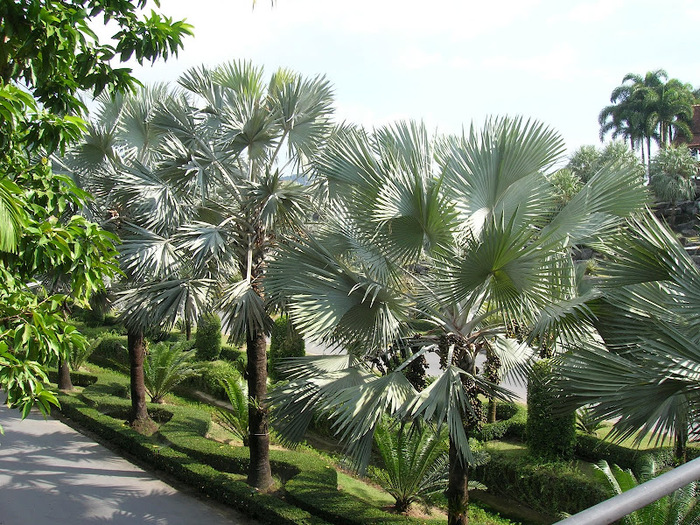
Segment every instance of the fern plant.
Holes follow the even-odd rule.
[[[395,500],[394,508],[399,512],[406,512],[413,502],[425,502],[429,496],[443,491],[447,488],[449,465],[447,433],[445,428],[441,433],[428,426],[405,425],[396,430],[380,424],[375,435],[375,443],[383,464],[383,469],[372,469],[378,482]],[[469,488],[486,488],[480,483],[469,481]]]
[[[248,395],[245,383],[240,377],[235,377],[230,379],[221,380],[220,383],[226,394],[230,403],[231,407],[217,407],[220,418],[220,424],[242,441],[244,447],[248,447],[249,443],[248,420]]]
[[[188,342],[183,342],[172,345],[165,342],[160,342],[150,347],[144,363],[144,379],[147,392],[154,403],[162,403],[165,395],[186,378],[196,374],[196,368],[193,363],[195,350],[185,350],[188,346]]]
[[[700,505],[697,500],[700,495],[700,483],[693,482],[688,485],[624,517],[620,522],[624,525],[697,525],[700,521]],[[594,465],[598,478],[609,487],[611,497],[619,494],[651,479],[658,474],[656,464],[651,456],[644,456],[641,461],[638,478],[629,470],[624,470],[616,465],[611,466],[604,460]]]

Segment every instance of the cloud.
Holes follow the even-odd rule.
[[[624,7],[626,0],[598,0],[590,2],[582,2],[575,5],[567,12],[557,17],[553,17],[552,21],[563,22],[561,21],[581,23],[597,23],[607,20]]]

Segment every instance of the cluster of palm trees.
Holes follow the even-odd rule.
[[[266,263],[285,230],[300,227],[312,213],[313,189],[294,182],[292,178],[306,174],[309,160],[331,135],[332,90],[322,77],[307,79],[291,71],[280,70],[264,81],[262,70],[247,62],[232,62],[213,69],[202,67],[190,70],[180,78],[176,89],[162,84],[146,88],[133,95],[101,99],[84,139],[58,163],[96,198],[90,212],[120,237],[119,257],[123,278],[112,287],[118,294],[116,306],[128,330],[128,345],[131,373],[132,425],[148,425],[144,378],[145,335],[172,327],[179,318],[191,327],[203,312],[221,312],[225,329],[233,338],[246,344],[248,361],[249,423],[251,462],[248,481],[257,488],[267,488],[272,482],[268,453],[266,338],[275,306],[269,300],[263,285]]]
[[[625,164],[606,164],[562,206],[547,175],[564,150],[560,136],[540,123],[518,119],[494,119],[460,137],[431,136],[421,123],[404,122],[369,132],[353,126],[332,124],[332,90],[323,77],[308,79],[287,70],[276,71],[265,83],[262,70],[246,62],[233,62],[211,69],[200,67],[185,73],[176,87],[152,86],[132,95],[102,100],[82,141],[59,164],[96,197],[90,212],[121,237],[120,262],[124,277],[113,288],[120,293],[117,306],[128,329],[132,387],[132,422],[147,421],[143,367],[146,334],[171,327],[178,318],[193,325],[204,311],[222,312],[225,330],[246,345],[248,360],[248,432],[251,460],[248,483],[263,490],[272,484],[269,457],[269,403],[276,431],[290,442],[301,438],[316,412],[329,413],[360,467],[366,465],[375,431],[387,416],[434,427],[449,434],[449,524],[467,523],[468,467],[474,461],[468,434],[482,421],[480,395],[507,400],[510,393],[497,383],[506,373],[526,373],[528,360],[540,349],[569,349],[567,365],[571,384],[585,389],[591,378],[575,375],[600,343],[595,321],[606,281],[596,288],[572,255],[580,246],[591,246],[613,259],[615,254],[603,240],[615,238],[644,207],[647,195],[637,171]],[[289,380],[267,395],[266,342],[273,313],[283,310],[303,334],[348,349],[346,355],[297,358],[290,363]],[[417,392],[401,371],[428,351],[441,354],[443,374],[427,388]],[[380,376],[372,361],[398,345],[411,350],[402,364]],[[417,318],[432,327],[417,337],[413,327]],[[591,404],[590,395],[571,396],[572,404]],[[628,257],[648,269],[643,250]],[[486,374],[476,364],[481,355],[487,358]],[[638,277],[664,277],[651,271]]]
[[[663,69],[648,72],[643,76],[631,73],[625,75],[621,85],[613,90],[610,99],[611,105],[606,106],[599,115],[601,141],[609,133],[615,138],[620,138],[628,141],[633,151],[640,150],[643,161],[650,162],[652,140],[662,147],[683,138],[692,139],[690,126],[693,118],[693,106],[697,101],[692,86],[675,79],[668,79],[668,75]]]

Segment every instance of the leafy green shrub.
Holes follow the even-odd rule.
[[[72,346],[71,349],[69,359],[69,363],[71,371],[76,372],[86,363],[88,359],[100,342],[100,338],[90,341],[86,344],[82,346]]]
[[[184,351],[185,343],[172,344],[161,342],[150,346],[144,362],[144,378],[146,389],[151,398],[151,402],[157,403],[162,402],[163,397],[177,385],[188,377],[193,375],[197,372],[193,366],[194,350]]]
[[[533,365],[529,380],[527,393],[528,405],[526,435],[526,440],[532,454],[538,457],[546,459],[570,459],[574,456],[576,440],[575,415],[574,410],[567,413],[555,413],[556,402],[557,396],[552,384],[554,376],[551,364],[548,360],[541,360]]]
[[[240,373],[241,377],[246,378],[247,376],[247,356],[246,351],[234,346],[226,345],[222,345],[220,359],[227,361],[233,364]]]
[[[622,518],[621,523],[625,525],[670,524],[685,524],[689,525],[700,522],[700,504],[698,500],[700,493],[700,485],[697,481],[677,490]],[[629,470],[624,470],[616,465],[610,466],[605,460],[594,465],[598,478],[609,492],[609,497],[613,497],[654,478],[660,470],[650,456],[644,456],[637,477]]]
[[[305,343],[302,336],[297,333],[292,324],[287,317],[279,317],[274,323],[271,334],[271,340],[269,352],[270,378],[275,381],[281,380],[285,378],[285,374],[279,368],[283,359],[291,357],[303,357],[305,354]]]
[[[473,477],[489,487],[489,492],[502,495],[520,502],[525,505],[540,512],[553,516],[563,513],[575,514],[608,498],[605,490],[578,470],[574,463],[560,461],[545,463],[540,459],[527,456],[514,456],[503,451],[489,450],[491,459],[488,465],[474,469]]]
[[[406,512],[411,504],[417,501],[424,501],[426,497],[438,492],[444,491],[447,485],[449,467],[448,458],[447,432],[437,433],[434,429],[427,427],[420,428],[412,425],[402,426],[398,429],[391,429],[384,425],[380,425],[375,434],[375,443],[382,461],[382,469],[374,469],[374,476],[382,487],[395,499],[395,509],[399,512]]]
[[[674,450],[670,447],[662,447],[644,450],[629,448],[606,441],[593,435],[579,434],[577,438],[576,449],[576,457],[594,463],[604,460],[617,465],[624,469],[637,470],[644,455],[650,456],[661,469],[675,464]],[[688,461],[700,457],[700,447],[689,447],[687,454]]]
[[[499,403],[497,406],[497,422],[483,424],[481,429],[472,432],[472,436],[479,441],[485,442],[505,438],[514,438],[523,441],[525,437],[525,432],[527,417],[527,410],[522,406],[515,403]]]
[[[199,318],[195,338],[195,345],[197,353],[197,359],[204,361],[213,361],[219,358],[221,350],[221,322],[219,316],[215,313],[206,313]]]
[[[218,399],[226,401],[228,399],[224,387],[222,387],[222,382],[232,380],[240,375],[234,364],[224,361],[216,361],[200,363],[196,374],[185,379],[180,386],[189,389],[201,391]]]
[[[112,332],[104,334],[100,339],[90,356],[89,360],[97,365],[121,371],[128,371],[129,367],[128,354],[127,348],[128,342],[127,337]]]
[[[245,383],[240,377],[236,377],[229,380],[223,380],[221,384],[232,407],[217,407],[221,425],[240,439],[245,447],[249,447],[248,417],[249,413],[247,388]]]

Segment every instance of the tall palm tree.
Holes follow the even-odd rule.
[[[186,72],[179,81],[180,90],[141,98],[101,109],[101,120],[75,154],[74,165],[92,174],[98,197],[109,201],[107,208],[121,222],[129,221],[122,251],[126,272],[137,285],[121,301],[127,324],[136,334],[152,324],[171,324],[178,314],[194,322],[206,299],[213,297],[209,285],[216,278],[218,302],[211,307],[223,312],[225,326],[233,337],[246,342],[248,357],[249,426],[251,462],[248,480],[251,485],[263,489],[271,485],[266,397],[267,370],[266,339],[274,306],[265,296],[264,269],[285,231],[310,216],[310,189],[289,179],[306,176],[308,160],[322,147],[331,131],[332,89],[322,77],[307,79],[286,69],[275,72],[268,82],[263,81],[263,70],[247,62],[232,62],[213,69],[199,67]]]
[[[291,382],[271,393],[276,429],[289,440],[300,440],[315,410],[329,412],[360,469],[367,462],[374,431],[385,412],[407,420],[424,420],[448,429],[450,465],[448,495],[450,524],[467,523],[467,467],[472,458],[467,435],[482,421],[479,393],[506,400],[510,393],[484,377],[475,364],[480,353],[502,366],[504,374],[523,367],[533,351],[512,337],[516,323],[523,333],[552,336],[576,334],[575,317],[585,316],[576,287],[576,273],[569,251],[575,245],[590,242],[616,225],[644,200],[640,179],[630,171],[603,169],[560,212],[545,172],[563,151],[559,136],[541,124],[515,119],[491,119],[480,133],[473,128],[467,137],[432,140],[421,124],[403,123],[369,134],[357,129],[346,130],[332,142],[317,168],[326,179],[331,198],[322,228],[283,246],[270,267],[266,290],[284,298],[292,319],[304,334],[347,347],[348,355],[299,358],[291,361]],[[431,350],[442,354],[443,374],[423,392],[416,392],[400,371],[414,359]],[[371,361],[399,339],[415,351],[401,366],[381,378],[371,371]],[[409,328],[416,316],[430,321],[434,328],[416,339]],[[419,262],[428,272],[415,271]]]
[[[591,306],[596,314],[596,325],[603,340],[592,340],[573,348],[562,357],[562,386],[568,394],[564,402],[571,406],[591,405],[590,411],[600,420],[614,420],[611,438],[621,440],[634,436],[638,444],[650,436],[661,444],[668,441],[675,442],[676,456],[684,462],[687,442],[700,437],[700,340],[699,336],[700,302],[700,271],[671,232],[650,213],[631,222],[629,235],[613,238],[597,247],[609,258],[601,267],[601,276],[597,284],[604,293],[603,298]]]

